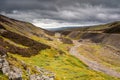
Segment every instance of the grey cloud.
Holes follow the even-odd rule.
[[[32,10],[36,9],[45,10],[56,10],[55,4],[52,2],[51,1],[51,0],[50,1],[49,3],[47,0],[44,1],[44,0],[37,1],[39,0],[8,0],[2,1],[4,0],[0,1],[1,5],[0,6],[0,10],[8,11],[17,10]]]
[[[59,25],[62,24],[70,24],[74,25],[83,24],[88,24],[93,23],[93,24],[110,22],[113,21],[120,20],[120,0],[1,0],[0,3],[0,12],[5,15],[13,18],[30,22],[33,22],[37,20],[37,22],[41,21],[45,23],[46,21],[47,23],[45,24],[51,23],[52,25],[52,21],[55,24]]]
[[[75,6],[79,6],[79,5],[81,6],[83,4],[89,4],[94,6],[98,5],[102,5],[108,7],[120,7],[120,0],[1,0],[0,3],[1,3],[0,8],[4,8],[1,10],[5,9],[3,10],[15,10],[15,9],[19,10],[17,9],[22,10],[34,9],[47,10],[56,10],[56,8],[64,7],[68,6],[66,7],[70,6],[68,7]]]

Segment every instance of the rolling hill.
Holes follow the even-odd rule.
[[[90,66],[91,64],[89,64],[90,63],[92,62],[94,64],[94,66],[96,66],[95,69],[97,68],[98,70],[100,69],[101,70],[105,72],[107,72],[107,71],[104,70],[104,69],[99,68],[99,66],[101,66],[101,65],[103,66],[103,65],[111,69],[116,71],[119,72],[120,70],[119,67],[120,67],[120,62],[119,62],[120,60],[119,60],[119,57],[120,57],[120,34],[119,34],[120,33],[119,29],[120,30],[120,22],[118,21],[117,22],[112,22],[113,23],[103,24],[103,25],[90,26],[92,27],[72,28],[72,29],[70,29],[68,28],[68,29],[62,31],[58,31],[61,32],[62,34],[65,35],[66,37],[69,37],[70,39],[73,39],[73,40],[78,41],[78,44],[75,47],[73,47],[73,50],[74,48],[77,48],[78,52],[74,52],[76,55],[73,55],[77,57],[81,60],[82,58],[80,58],[77,56],[76,55],[82,55],[80,57],[82,56],[82,57],[85,57],[85,60],[84,60],[84,58],[83,59],[82,61]],[[87,61],[84,61],[88,59],[88,61],[92,61],[88,63]],[[68,34],[66,34],[65,32],[68,32]],[[99,66],[97,66],[99,64]],[[110,72],[108,72],[109,74]],[[78,45],[78,44],[80,44]],[[86,58],[88,58],[86,59]],[[94,62],[96,62],[94,63]],[[96,63],[98,63],[96,64]],[[64,34],[65,33],[65,34]],[[73,53],[73,52],[72,52]],[[78,54],[79,53],[79,54]],[[109,71],[109,70],[108,71]]]
[[[0,80],[46,80],[118,80],[120,79],[115,76],[112,76],[107,74],[103,72],[98,72],[100,71],[93,70],[87,65],[74,56],[72,55],[70,55],[69,51],[73,45],[70,38],[63,36],[59,38],[59,37],[54,36],[55,33],[37,27],[27,22],[20,21],[6,17],[7,16],[0,15]],[[67,42],[65,41],[69,41],[69,45]]]
[[[120,49],[120,42],[119,44],[120,38],[120,33],[119,35],[120,31],[120,21],[118,21],[110,23],[106,24],[93,26],[87,27],[77,28],[67,29],[62,31],[58,31],[60,32],[71,38],[79,40],[77,39],[88,39],[94,42],[99,43],[107,44],[116,48],[116,49]]]
[[[58,28],[58,31],[101,31],[102,32],[108,30],[112,28],[118,28],[119,30],[120,22],[120,21],[116,21],[114,22],[113,22],[105,24],[98,25],[90,26],[86,26],[78,27],[80,26],[68,27],[62,28],[59,30]],[[115,31],[116,33],[120,31]],[[57,31],[57,30],[56,29],[56,31]]]

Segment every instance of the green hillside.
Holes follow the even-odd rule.
[[[0,59],[4,61],[2,62],[1,60],[0,64],[5,65],[5,63],[8,68],[2,66],[0,72],[0,80],[8,80],[8,78],[14,80],[18,79],[29,80],[33,78],[36,80],[38,77],[43,80],[119,80],[119,78],[113,77],[102,72],[98,72],[91,69],[85,64],[81,61],[73,56],[69,54],[69,49],[74,45],[72,44],[63,43],[60,39],[55,37],[53,33],[34,26],[34,25],[31,24],[26,22],[19,21],[12,19],[6,17],[1,15],[0,18]],[[11,75],[14,75],[15,73],[16,75],[11,77]],[[68,37],[64,37],[62,38],[66,38]],[[5,71],[3,70],[6,69]]]

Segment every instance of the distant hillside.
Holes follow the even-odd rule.
[[[79,27],[77,26],[78,27],[73,27],[63,28],[60,30],[57,31],[61,32],[65,32],[65,31],[69,32],[72,31],[70,32],[75,31],[93,31],[106,32],[106,33],[110,31],[108,30],[115,28],[113,29],[115,30],[110,32],[119,33],[120,31],[119,32],[120,25],[120,21],[115,21],[117,22],[113,22],[105,24],[98,25],[90,26]],[[117,31],[116,32],[116,30],[117,30]]]
[[[73,28],[69,29],[69,28],[62,31],[58,31],[61,33],[64,35],[65,35],[73,39],[78,39],[76,40],[83,39],[89,39],[94,42],[101,43],[105,44],[110,45],[120,50],[120,43],[119,45],[120,37],[120,33],[119,35],[120,31],[120,21],[115,21],[117,22],[114,22],[106,24],[93,26],[85,27]]]
[[[120,33],[120,22],[116,22],[110,25],[112,26],[112,27],[105,30],[104,32],[107,33]]]

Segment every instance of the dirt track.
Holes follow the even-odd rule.
[[[102,66],[104,65],[97,63],[99,62],[93,61],[85,57],[78,52],[77,49],[81,44],[82,46],[82,44],[76,41],[73,41],[75,46],[72,47],[69,52],[70,52],[70,54],[74,56],[80,60],[84,63],[90,68],[96,71],[104,72],[106,74],[111,75],[111,76],[120,78],[120,72],[118,72],[109,68],[110,67]]]

